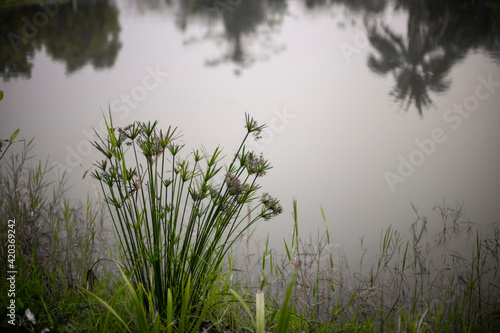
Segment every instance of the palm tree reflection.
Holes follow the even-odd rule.
[[[446,49],[440,46],[441,39],[449,21],[449,11],[445,13],[443,20],[436,22],[430,22],[426,3],[422,1],[413,1],[409,8],[408,31],[406,39],[396,34],[386,25],[374,25],[367,27],[369,40],[378,53],[378,55],[371,54],[368,61],[369,68],[374,72],[381,75],[394,74],[396,84],[390,93],[406,112],[413,103],[421,116],[423,109],[428,108],[433,104],[429,92],[442,93],[450,87],[450,81],[446,78],[454,62],[449,60],[451,49]]]

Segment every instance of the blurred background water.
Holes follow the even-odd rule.
[[[276,219],[259,225],[251,240],[261,245],[269,234],[271,247],[282,248],[283,237],[288,238],[292,230],[292,199],[298,198],[299,229],[303,237],[323,231],[322,205],[334,242],[341,245],[348,255],[359,253],[361,237],[366,248],[377,250],[381,231],[391,225],[405,233],[416,217],[412,204],[429,218],[430,231],[440,229],[440,218],[433,208],[439,203],[463,203],[467,210],[463,219],[479,226],[500,222],[500,131],[500,7],[497,1],[297,0],[180,0],[50,1],[41,6],[36,0],[0,4],[0,89],[5,93],[0,105],[0,134],[5,139],[18,127],[25,138],[36,137],[35,155],[42,160],[49,156],[57,172],[67,171],[71,187],[67,194],[74,199],[96,198],[92,181],[81,177],[99,156],[89,142],[109,107],[118,126],[138,121],[159,120],[160,127],[178,126],[188,147],[204,146],[209,151],[220,145],[229,155],[235,152],[244,133],[244,112],[269,125],[261,141],[249,146],[263,153],[274,167],[262,181],[262,188],[281,199],[286,211]]]

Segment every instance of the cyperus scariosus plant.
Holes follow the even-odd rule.
[[[265,193],[259,197],[257,193],[260,187],[256,181],[272,167],[262,155],[245,149],[245,143],[251,134],[258,140],[265,125],[259,126],[253,118],[245,115],[246,135],[228,167],[218,166],[222,159],[220,147],[210,155],[197,149],[184,158],[180,156],[183,146],[177,142],[179,136],[176,128],[165,131],[157,129],[157,122],[136,122],[124,128],[114,128],[111,117],[106,121],[107,137],[101,137],[93,144],[105,157],[97,166],[92,175],[99,181],[116,230],[118,248],[127,272],[133,284],[142,285],[147,293],[154,294],[154,308],[161,313],[167,309],[168,289],[172,294],[174,315],[178,316],[186,312],[196,315],[221,272],[221,265],[230,247],[245,230],[262,218],[269,219],[281,213],[282,207],[278,200]],[[258,201],[251,211],[243,210],[244,205],[254,201]],[[189,302],[180,302],[188,296]]]

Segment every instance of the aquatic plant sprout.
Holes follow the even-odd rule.
[[[222,151],[218,146],[211,155],[201,150],[195,150],[186,157],[180,157],[184,146],[176,141],[180,136],[176,128],[169,127],[166,131],[158,129],[157,122],[137,122],[122,128],[115,128],[110,114],[106,120],[107,137],[98,136],[99,140],[92,143],[104,156],[104,160],[96,162],[92,176],[99,181],[115,227],[118,250],[132,284],[144,286],[145,292],[154,295],[153,307],[162,315],[166,310],[170,298],[175,316],[180,316],[187,311],[195,316],[207,298],[213,284],[222,274],[221,266],[230,247],[242,233],[262,218],[267,220],[281,213],[283,209],[278,200],[265,193],[261,197],[257,193],[260,188],[256,178],[264,176],[271,167],[262,155],[245,149],[245,143],[250,134],[256,139],[260,138],[265,125],[260,125],[246,113],[245,118],[246,134],[231,162],[225,169],[224,175],[218,184],[216,176],[224,168],[218,164],[222,161]],[[243,206],[255,201],[254,207],[243,213]],[[178,301],[186,298],[186,293],[190,293],[188,303]],[[173,297],[166,297],[170,291]]]

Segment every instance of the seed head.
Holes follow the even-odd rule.
[[[258,156],[252,151],[243,155],[239,155],[240,163],[246,167],[248,174],[255,174],[259,177],[264,176],[271,167],[268,162],[264,158],[262,153]]]
[[[245,129],[246,127],[248,133],[252,133],[254,137],[255,140],[258,140],[262,138],[261,131],[265,128],[265,124],[259,126],[256,121],[247,114],[245,114],[246,121],[245,125]]]
[[[271,197],[267,192],[262,195],[261,201],[263,204],[262,212],[261,215],[267,220],[280,214],[283,212],[283,208],[278,199]]]
[[[239,195],[244,192],[243,191],[244,189],[240,181],[237,176],[227,171],[225,180],[229,193],[233,195]]]

